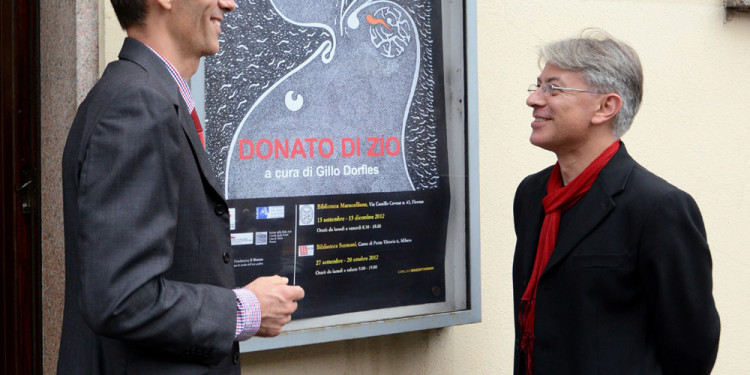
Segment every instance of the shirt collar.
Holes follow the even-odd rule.
[[[173,65],[169,61],[150,46],[146,45],[156,56],[158,56],[165,65],[170,73],[172,77],[177,84],[179,88],[180,93],[188,108],[188,113],[192,113],[192,112],[195,107],[189,87],[186,82]]]

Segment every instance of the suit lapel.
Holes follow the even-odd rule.
[[[634,161],[628,154],[623,143],[619,150],[600,173],[591,188],[581,200],[564,215],[559,232],[556,246],[545,269],[545,273],[563,261],[581,241],[603,221],[616,206],[613,197],[625,189],[627,180],[634,165]]]
[[[126,59],[134,62],[141,66],[152,75],[162,88],[166,96],[173,102],[180,120],[180,124],[189,142],[194,157],[201,173],[218,195],[223,197],[223,189],[219,189],[219,183],[207,157],[207,154],[196,131],[195,125],[190,114],[187,110],[187,106],[181,96],[177,85],[164,64],[149,48],[134,39],[127,38],[119,55],[120,59]]]
[[[193,152],[193,154],[198,163],[201,172],[209,183],[218,194],[223,197],[222,189],[220,189],[218,181],[207,157],[207,154],[201,142],[192,118],[188,112],[185,104],[181,103],[178,110],[181,120],[182,127],[188,139]]]
[[[574,214],[565,218],[561,223],[556,246],[547,265],[545,272],[553,267],[567,257],[567,256],[583,238],[595,228],[611,211],[614,207],[614,202],[609,194],[598,179],[586,194],[568,214]]]
[[[551,166],[543,179],[544,182],[535,186],[529,193],[533,198],[529,201],[537,203],[531,207],[526,209],[534,213],[527,218],[523,224],[528,226],[528,228],[534,228],[530,231],[535,234],[534,238],[530,238],[525,247],[528,250],[522,252],[523,256],[522,264],[524,287],[530,278],[534,267],[541,227],[545,216],[542,201],[546,194],[546,184],[552,169]]]

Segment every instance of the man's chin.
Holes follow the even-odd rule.
[[[529,139],[530,143],[535,146],[539,147],[544,148],[543,146],[545,143],[544,139],[534,132],[532,132]]]
[[[540,137],[536,137],[532,134],[529,140],[531,144],[537,147],[541,148],[545,150],[552,151],[552,144],[549,142],[545,140]]]
[[[203,57],[215,55],[219,51],[219,47],[218,42],[215,46],[211,46],[205,50],[203,52],[201,56]]]

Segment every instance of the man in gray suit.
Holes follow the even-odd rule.
[[[290,319],[305,291],[279,276],[262,277],[243,287],[235,290],[230,245],[228,208],[204,150],[202,128],[185,81],[197,71],[200,57],[217,53],[221,22],[225,14],[235,8],[234,0],[112,0],[116,15],[128,35],[116,62],[111,63],[80,107],[68,137],[63,157],[63,177],[66,259],[66,289],[64,319],[58,366],[58,374],[169,374],[240,373],[238,341],[256,336],[276,336]]]

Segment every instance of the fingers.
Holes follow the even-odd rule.
[[[304,289],[299,286],[291,286],[291,292],[293,293],[292,298],[295,301],[300,300],[304,298],[305,294]]]
[[[286,285],[288,285],[289,281],[290,280],[286,277],[275,275],[274,276],[270,276],[270,278],[279,283]]]
[[[288,285],[289,279],[285,277],[277,276],[271,276],[267,277],[260,277],[244,287],[253,292],[257,298],[259,302],[261,310],[261,325],[260,329],[256,335],[266,337],[271,337],[280,334],[283,326],[291,320],[291,314],[295,312],[298,306],[297,301],[303,298],[305,294],[303,289],[299,286],[293,285]]]
[[[288,285],[289,281],[287,277],[278,276],[277,274],[273,276],[267,276],[259,277],[250,283],[244,286],[244,288],[251,289],[250,285],[264,285],[268,284],[273,285]]]

